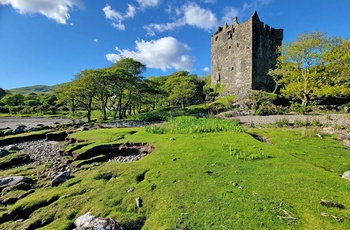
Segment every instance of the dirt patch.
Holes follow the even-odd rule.
[[[53,127],[57,125],[58,124],[71,124],[72,122],[70,119],[58,117],[0,117],[0,130],[8,128],[13,129],[21,125],[28,127],[35,127],[39,124],[46,126],[50,126]]]

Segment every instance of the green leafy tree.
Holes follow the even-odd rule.
[[[24,96],[22,94],[16,93],[18,94],[6,94],[6,96],[4,96],[1,100],[5,105],[10,106],[17,106],[24,105]]]
[[[191,75],[186,71],[179,71],[169,76],[165,83],[163,87],[168,94],[168,100],[174,105],[179,105],[183,108],[188,105],[193,104],[199,103],[203,101],[203,84],[196,75]]]
[[[296,102],[300,101],[302,106],[307,106],[312,101],[327,96],[339,97],[349,95],[348,84],[349,86],[349,56],[347,50],[349,46],[348,40],[337,38],[332,38],[326,37],[322,32],[315,32],[313,33],[306,33],[298,36],[294,42],[289,43],[285,43],[282,49],[282,54],[279,58],[278,63],[278,70],[270,71],[270,75],[282,86],[281,91],[282,95],[291,100]]]

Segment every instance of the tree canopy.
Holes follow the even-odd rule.
[[[284,44],[281,50],[281,55],[278,59],[277,69],[270,71],[270,74],[278,85],[281,86],[281,94],[292,101],[299,102],[305,107],[312,101],[319,100],[330,97],[337,98],[350,97],[350,92],[349,88],[350,80],[350,40],[334,37],[327,37],[324,33],[318,32],[300,34],[295,41]]]

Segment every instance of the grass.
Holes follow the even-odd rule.
[[[171,119],[166,124],[150,126],[146,127],[146,131],[151,133],[158,134],[170,133],[175,134],[186,134],[203,133],[220,132],[224,131],[241,132],[243,131],[242,127],[239,125],[239,121],[235,120],[226,120],[214,118],[199,118],[188,116],[182,116]]]
[[[237,125],[229,129],[212,132],[192,132],[172,127],[162,134],[150,133],[144,128],[126,129],[122,128],[94,130],[74,133],[69,136],[91,143],[122,142],[147,142],[156,147],[155,151],[139,161],[125,164],[113,162],[85,165],[73,173],[73,178],[55,188],[48,187],[42,188],[11,205],[0,208],[0,218],[6,213],[22,208],[46,204],[29,213],[30,217],[25,222],[7,221],[0,224],[0,229],[20,229],[29,226],[42,229],[70,229],[74,219],[88,211],[94,215],[112,218],[119,222],[127,229],[165,229],[350,229],[350,199],[349,195],[350,183],[339,176],[350,168],[350,150],[343,147],[342,143],[327,135],[321,139],[315,135],[316,130],[305,128],[266,128],[260,129],[252,128],[244,132],[237,132]],[[321,198],[345,205],[345,209],[329,208],[320,205]],[[179,123],[185,126],[193,126],[193,122],[203,122],[199,119],[180,118],[175,124]],[[137,207],[134,200],[138,197],[142,199],[143,207]],[[269,139],[269,143],[256,140],[257,135]],[[0,176],[7,175],[7,171],[1,170]],[[133,192],[125,192],[131,187],[135,188]],[[330,217],[323,217],[320,213],[327,213]],[[205,123],[208,127],[211,121],[209,118]],[[331,216],[344,219],[340,222]],[[173,130],[177,132],[167,132]]]

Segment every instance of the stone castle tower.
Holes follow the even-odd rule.
[[[212,85],[219,83],[224,86],[224,91],[220,93],[222,96],[229,95],[233,95],[244,96],[249,94],[251,90],[259,90],[272,91],[274,88],[274,83],[271,77],[267,76],[268,70],[275,67],[277,55],[277,47],[281,46],[283,37],[283,29],[275,29],[260,21],[256,11],[248,20],[240,24],[238,22],[237,17],[235,17],[231,26],[225,24],[224,27],[219,27],[217,31],[212,35],[211,42],[211,75]]]

